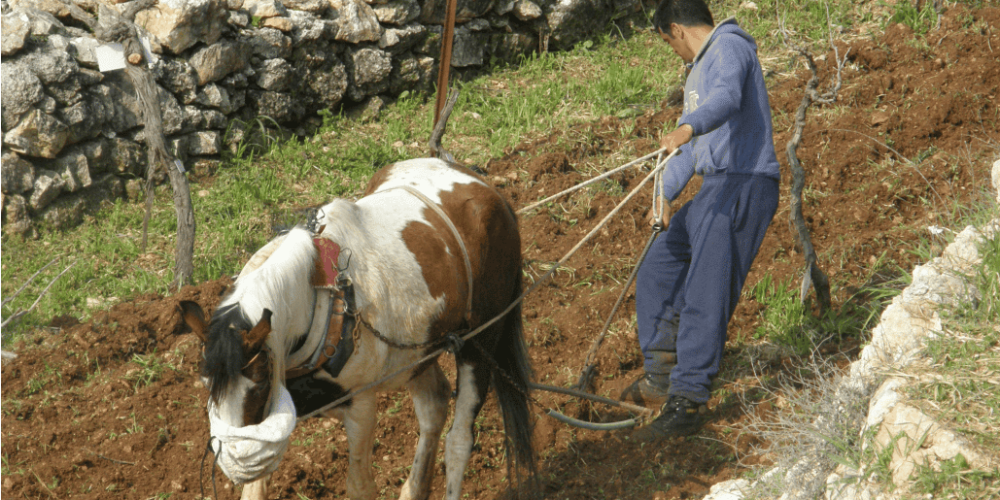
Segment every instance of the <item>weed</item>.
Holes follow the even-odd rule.
[[[172,364],[161,361],[154,352],[146,355],[134,355],[131,361],[140,367],[130,371],[125,377],[134,382],[134,390],[138,391],[140,387],[148,386],[159,379],[165,369],[177,370]]]
[[[915,34],[921,36],[925,34],[934,26],[937,21],[937,14],[934,9],[933,3],[925,3],[919,11],[913,4],[905,2],[897,3],[895,12],[888,20],[889,23],[899,23],[904,24],[913,30]]]

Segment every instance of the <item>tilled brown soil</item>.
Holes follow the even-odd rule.
[[[821,264],[836,286],[836,306],[841,306],[876,273],[875,265],[886,257],[909,269],[917,262],[913,232],[946,220],[956,209],[977,200],[989,183],[986,158],[994,158],[1000,139],[996,99],[1000,80],[1000,8],[954,9],[945,14],[941,28],[917,44],[904,26],[894,26],[876,40],[853,42],[838,104],[811,109],[799,156],[808,172],[805,212]],[[117,305],[82,324],[72,317],[54,318],[50,327],[11,347],[20,358],[3,366],[2,492],[11,498],[194,498],[212,494],[210,455],[200,470],[208,435],[205,389],[196,375],[200,344],[192,334],[183,334],[176,306],[180,300],[194,300],[211,311],[230,282],[224,279],[186,288],[174,296],[145,295]],[[740,303],[730,327],[731,343],[712,407],[712,421],[699,436],[651,446],[631,440],[627,431],[603,433],[579,430],[551,421],[538,407],[535,440],[545,498],[698,498],[715,482],[744,474],[746,466],[767,461],[753,454],[755,438],[738,432],[747,412],[731,395],[748,389],[741,381],[748,371],[740,350],[759,322],[761,305],[748,298]],[[650,231],[644,219],[650,196],[644,192],[559,271],[552,286],[544,286],[526,300],[524,311],[531,355],[539,382],[563,386],[576,381],[590,347]],[[588,166],[617,151],[651,152],[663,125],[680,114],[665,105],[662,111],[632,120],[608,118],[523,145],[486,165],[487,177],[518,207],[589,178]],[[520,217],[528,281],[535,280],[608,213],[645,172],[629,170],[592,191]],[[338,498],[345,495],[346,438],[339,423],[325,418],[300,423],[283,463],[272,479],[271,498]],[[747,282],[751,286],[767,273],[780,280],[795,277],[803,263],[787,225],[790,177],[783,152],[808,74],[769,83],[779,157],[783,164],[782,203]],[[380,498],[395,498],[411,462],[418,431],[410,400],[402,394],[380,396],[381,415],[374,456]],[[507,485],[501,442],[502,423],[491,399],[476,425],[478,443],[464,483],[468,498],[500,498]],[[635,338],[631,295],[600,352],[596,392],[612,395],[642,370]],[[582,418],[614,421],[625,414],[556,395],[535,394],[542,403]],[[221,474],[215,476],[220,499],[239,495]],[[904,157],[921,161],[911,166],[872,139],[888,143]],[[849,355],[860,340],[849,339],[835,346]],[[690,199],[699,184],[694,180],[679,201]],[[444,495],[439,473],[434,496]]]

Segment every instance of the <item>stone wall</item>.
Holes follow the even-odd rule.
[[[188,168],[216,155],[242,138],[244,124],[264,115],[299,133],[318,123],[317,111],[380,107],[405,90],[432,90],[436,79],[445,0],[162,0],[154,7],[138,13],[136,21],[157,59],[151,66],[157,80],[167,142]],[[122,70],[99,72],[97,42],[79,16],[95,16],[100,3],[124,12],[116,0],[2,0],[2,185],[5,232],[28,233],[40,218],[59,228],[78,224],[85,210],[105,199],[137,194],[147,164],[137,95]],[[612,19],[640,18],[643,0],[459,0],[452,65],[459,74],[478,71],[493,61],[516,61],[520,55],[542,50],[559,50],[605,31]]]

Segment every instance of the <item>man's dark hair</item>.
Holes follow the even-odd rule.
[[[673,23],[688,27],[704,25],[714,27],[714,21],[711,13],[704,0],[661,0],[653,17],[653,26],[671,37],[670,26]]]

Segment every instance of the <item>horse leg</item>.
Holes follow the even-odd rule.
[[[476,417],[483,406],[490,382],[490,371],[483,366],[460,362],[458,369],[458,391],[453,424],[447,436],[445,459],[447,484],[446,500],[460,500],[462,480],[470,457],[474,443],[473,425]]]
[[[267,482],[270,475],[265,476],[244,485],[242,491],[241,500],[266,500],[267,496]]]
[[[434,472],[434,463],[441,434],[447,418],[451,386],[438,364],[434,362],[420,374],[409,381],[407,387],[411,394],[420,429],[420,434],[411,471],[401,490],[400,500],[425,500],[429,495]]]
[[[371,391],[356,395],[352,400],[349,408],[333,412],[344,424],[348,439],[349,457],[349,463],[347,473],[347,496],[353,500],[373,500],[376,495],[375,483],[371,468],[371,461],[375,426],[377,418],[376,411],[376,395]]]

